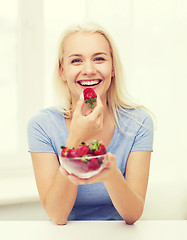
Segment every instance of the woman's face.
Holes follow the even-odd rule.
[[[77,100],[80,96],[84,89],[89,87],[94,89],[96,93],[100,95],[101,99],[106,100],[106,93],[111,83],[111,77],[113,76],[112,65],[112,59],[108,42],[101,34],[97,33],[79,33],[81,32],[70,35],[65,41],[63,59],[63,63],[60,70],[61,75],[64,81],[67,81],[67,83],[72,95],[72,101]]]

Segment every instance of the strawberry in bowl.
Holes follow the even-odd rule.
[[[80,178],[89,178],[99,173],[103,168],[103,164],[106,157],[106,148],[103,143],[96,141],[98,140],[94,140],[90,145],[86,144],[87,143],[82,142],[80,147],[75,149],[76,148],[69,148],[62,146],[61,156],[59,156],[60,164],[65,168],[68,173],[73,174]]]

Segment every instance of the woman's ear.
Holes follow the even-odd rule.
[[[66,80],[64,76],[64,73],[63,68],[61,64],[59,64],[59,73],[61,77],[65,82]]]
[[[115,73],[114,69],[112,67],[111,77],[114,77]]]

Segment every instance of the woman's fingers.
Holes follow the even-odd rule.
[[[68,177],[69,173],[62,167],[64,166],[60,166],[60,168],[59,168],[61,173],[62,173],[63,176]]]
[[[80,178],[72,174],[70,174],[68,175],[68,179],[73,183],[77,185],[91,184],[94,183],[104,181],[109,174],[111,175],[112,174],[111,170],[117,167],[115,163],[116,161],[116,156],[108,152],[105,160],[103,164],[104,164],[103,168],[100,173],[97,174],[89,178],[85,179]]]
[[[92,116],[95,116],[96,117],[102,113],[103,113],[104,109],[104,107],[99,95],[97,95],[97,104],[93,111]]]
[[[95,108],[94,109],[90,109],[90,111],[87,111],[85,116],[90,116],[90,117],[95,119],[103,112],[104,108],[104,107],[101,100],[99,95],[97,95],[97,104]],[[79,100],[77,102],[74,112],[75,115],[80,115],[81,112],[82,114],[82,108],[84,103],[84,99],[83,94],[81,94]]]
[[[97,118],[95,121],[95,125],[97,129],[102,129],[103,127],[103,113],[101,113]]]
[[[80,97],[80,98],[77,102],[74,112],[75,115],[80,115],[81,111],[82,113],[82,108],[84,103],[84,99]]]
[[[80,126],[83,130],[85,129],[86,133],[87,135],[90,134],[90,129],[92,132],[100,130],[103,128],[103,115],[104,107],[102,103],[99,94],[97,97],[97,104],[95,108],[87,110],[87,111],[83,117],[82,112],[82,111],[84,104],[84,98],[80,96],[79,100],[77,101],[73,115],[71,126],[75,126],[73,131],[77,131],[78,130],[77,126]]]
[[[104,107],[102,103],[99,95],[97,95],[97,104],[95,108],[91,111],[89,115],[87,115],[88,119],[90,119],[90,121],[92,121],[96,127],[97,128],[102,128],[103,126],[103,115]]]
[[[113,153],[108,152],[106,156],[106,163],[107,167],[109,163],[109,165],[112,163],[116,161],[116,159],[115,155],[111,154]]]

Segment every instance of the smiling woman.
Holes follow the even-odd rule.
[[[86,33],[76,32],[78,33],[73,33],[67,37],[64,46],[64,50],[63,58],[59,60],[60,70],[61,79],[66,82],[71,93],[72,105],[71,107],[74,107],[74,102],[76,102],[85,86],[94,88],[97,93],[103,98],[110,85],[113,74],[112,69],[112,59],[111,55],[110,48],[107,41],[101,34],[97,33],[92,33],[88,32]],[[91,44],[92,48],[89,48]]]
[[[82,65],[83,68],[84,66],[85,64],[89,64],[88,60],[89,62],[90,60],[90,66],[86,66],[86,71],[92,71],[96,70],[97,65],[95,64],[100,64],[104,63],[108,60],[107,58],[107,54],[103,52],[97,52],[99,53],[95,53],[92,55],[87,57],[91,59],[87,59],[86,60],[86,56],[75,54],[70,56],[79,56],[79,60],[78,57],[76,60],[76,58],[71,61],[71,63],[75,65],[75,66]],[[97,80],[96,76],[94,79],[91,75],[92,78],[84,79],[78,81],[79,84],[84,85],[88,85],[97,84],[101,82],[102,80],[98,78]],[[89,69],[88,67],[89,67],[91,68]],[[93,75],[94,77],[94,74]]]
[[[116,46],[111,37],[102,27],[95,24],[87,24],[71,27],[64,31],[60,39],[59,44],[58,59],[58,63],[55,68],[54,76],[54,80],[56,96],[58,102],[61,110],[66,111],[67,115],[71,108],[71,100],[70,92],[68,86],[65,82],[60,80],[64,77],[63,71],[58,71],[62,69],[62,62],[66,67],[69,63],[69,67],[77,66],[77,70],[86,66],[87,67],[81,70],[91,71],[91,79],[94,75],[94,80],[100,81],[99,84],[102,84],[102,77],[96,78],[93,72],[97,70],[93,67],[96,66],[99,68],[110,65],[110,70],[111,80],[118,79],[115,82],[115,87],[118,91],[118,98],[113,91],[113,87],[108,90],[107,98],[118,99],[120,103],[125,103],[125,107],[137,107],[137,105],[133,102],[126,89],[126,85],[125,80],[123,76],[123,68],[120,61]],[[76,39],[75,34],[76,32],[78,36],[82,33],[81,40],[77,40],[77,44],[81,43],[83,48],[83,54],[80,54],[79,49],[75,51],[73,47],[76,49],[76,45],[73,41]],[[63,55],[65,47],[67,42],[70,49],[69,55],[65,56]],[[96,43],[91,37],[94,33],[98,33],[93,35],[96,40],[97,38],[98,46]],[[88,61],[88,56],[83,56],[85,50],[89,55],[90,61]],[[97,48],[91,52],[90,46],[97,46]],[[77,81],[80,83],[80,80],[90,80],[90,75],[88,79],[81,79]],[[115,113],[115,108],[114,104],[111,107]],[[67,60],[64,63],[64,57]],[[66,41],[67,37],[70,40]],[[112,84],[114,86],[114,80]],[[98,40],[102,39],[102,41]]]
[[[89,24],[81,26],[76,26],[65,32],[60,41],[58,56],[56,63],[54,79],[60,102],[60,108],[56,107],[44,109],[31,118],[28,125],[29,151],[30,149],[38,189],[42,205],[51,219],[58,224],[66,224],[67,220],[119,220],[123,219],[130,225],[140,218],[143,211],[149,172],[149,167],[153,141],[153,123],[151,117],[145,109],[132,102],[127,93],[121,71],[121,64],[115,47],[111,39],[104,29],[97,25]],[[83,142],[90,143],[95,139],[100,141],[106,146],[107,156],[102,171],[87,179],[81,179],[67,172],[63,166],[58,163],[62,145],[68,148],[76,148]],[[87,114],[89,106],[85,104],[83,93],[85,88],[94,90],[97,96],[94,109]]]

